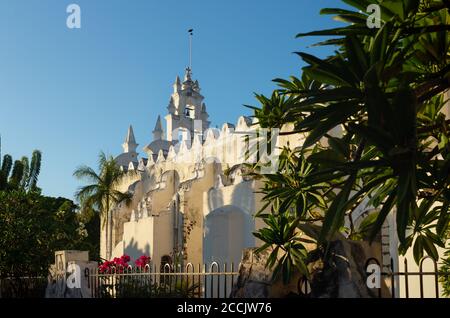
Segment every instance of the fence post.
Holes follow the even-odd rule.
[[[427,258],[425,257],[424,257],[420,260],[419,265],[419,270],[420,288],[420,298],[424,298],[423,281],[423,261]]]
[[[409,285],[408,278],[409,280],[408,275],[408,267],[407,260],[405,257],[404,262],[405,279],[405,286],[406,298],[409,298]]]
[[[395,277],[394,272],[395,274],[394,263],[393,258],[390,259],[391,263],[391,289],[392,293],[391,297],[393,298],[397,298],[395,296],[396,289],[395,288]]]

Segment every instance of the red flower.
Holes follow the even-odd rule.
[[[146,265],[150,263],[150,257],[143,255],[136,259],[135,262],[136,267],[141,268],[145,267]]]
[[[121,256],[120,258],[116,257],[111,261],[105,261],[101,264],[99,265],[98,269],[100,273],[112,273],[114,272],[119,273],[123,273],[124,269],[125,268],[129,266],[128,262],[131,260],[130,256],[126,255]],[[141,269],[145,267],[146,265],[150,263],[151,258],[148,256],[143,255],[134,261],[136,267]]]

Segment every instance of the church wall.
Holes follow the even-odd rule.
[[[161,212],[158,216],[153,217],[154,221],[153,228],[153,240],[152,253],[151,258],[155,264],[160,264],[162,256],[167,255],[172,256],[173,251],[174,247],[174,234],[173,230],[174,226],[174,216],[172,211]]]
[[[237,266],[240,260],[243,248],[255,247],[255,237],[251,234],[255,229],[255,221],[253,217],[255,209],[255,204],[254,181],[245,181],[241,180],[236,184],[228,186],[218,185],[203,194],[204,227],[203,240],[203,261],[208,264],[215,260],[221,264],[228,262],[233,262]]]
[[[124,224],[123,249],[124,253],[128,255],[133,259],[135,259],[142,255],[148,255],[152,256],[154,244],[154,235],[153,231],[155,222],[155,219],[151,217],[136,221],[128,222]],[[120,255],[115,255],[116,257],[120,257]]]
[[[208,192],[203,193],[204,207],[203,205],[204,214],[205,218],[211,211],[226,205],[231,205],[236,206],[240,208],[248,214],[253,215],[255,210],[254,189],[254,181],[243,181],[233,185],[210,189]]]
[[[159,183],[159,188],[150,191],[146,193],[145,197],[148,197],[150,201],[150,208],[149,213],[154,214],[158,214],[162,212],[169,211],[169,205],[172,200],[178,186],[178,182],[175,177],[176,171],[169,171],[164,173],[163,181]]]
[[[206,192],[214,185],[214,181],[217,175],[216,164],[206,164],[204,168],[204,175],[201,179],[193,180],[188,190],[184,192],[181,206],[181,210],[184,215],[185,255],[187,262],[191,262],[194,264],[202,263],[203,259],[203,206],[202,193]]]

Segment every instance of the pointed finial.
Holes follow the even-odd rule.
[[[158,115],[157,121],[154,129],[153,132],[160,132],[164,131],[162,129],[161,117],[162,116]]]
[[[123,149],[125,153],[132,152],[136,152],[136,149],[138,145],[136,142],[132,125],[130,125],[128,129],[125,141],[122,145]]]
[[[162,128],[161,118],[159,114],[157,120],[155,127],[153,131],[153,139],[156,140],[161,140],[162,138],[163,129]]]
[[[127,135],[125,141],[127,143],[134,143],[134,144],[136,143],[134,133],[132,126],[131,124],[128,129]]]
[[[173,97],[171,97],[169,103],[167,107],[169,113],[172,114],[175,112],[175,106],[174,102]]]
[[[181,81],[180,78],[177,74],[175,82],[173,85],[173,92],[176,93],[180,91],[182,83],[181,85]]]
[[[185,71],[185,73],[184,82],[191,81],[192,81],[192,71],[190,67],[187,67]]]
[[[200,92],[200,88],[198,80],[195,80],[193,88],[198,92]]]

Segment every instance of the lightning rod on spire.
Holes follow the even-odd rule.
[[[193,29],[189,29],[188,31],[189,35],[189,69],[192,70],[192,45],[193,31],[194,31]]]

